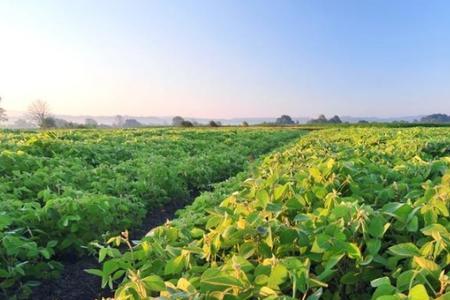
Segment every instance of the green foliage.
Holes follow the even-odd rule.
[[[31,132],[0,132],[0,246],[0,298],[27,297],[38,280],[56,277],[62,266],[56,262],[63,254],[71,253],[85,254],[89,243],[96,240],[100,242],[120,231],[138,226],[147,212],[160,207],[172,199],[184,199],[200,190],[210,189],[212,183],[221,181],[244,169],[254,158],[304,134],[299,130],[245,129],[194,130],[182,129],[141,129],[137,130],[90,130]],[[103,277],[105,286],[124,276],[126,263],[116,266],[107,260],[104,272],[92,272]],[[101,261],[121,255],[118,250],[110,248],[99,252]],[[160,283],[155,282],[155,277],[146,278],[143,284],[151,290]],[[175,263],[173,273],[180,270],[180,265]]]
[[[259,168],[251,172],[247,179],[240,177],[218,186],[214,192],[201,195],[195,202],[180,213],[177,219],[153,230],[135,246],[107,257],[100,272],[104,273],[113,266],[114,272],[121,272],[122,276],[112,273],[105,281],[117,286],[115,299],[144,299],[158,296],[164,299],[340,299],[448,299],[450,292],[448,273],[450,261],[450,227],[449,216],[450,194],[450,158],[447,152],[441,150],[450,144],[450,132],[444,128],[383,129],[332,129],[313,132],[285,151],[273,154],[262,162]],[[150,276],[158,282],[157,289],[144,286],[144,281]],[[428,151],[430,143],[443,148]]]

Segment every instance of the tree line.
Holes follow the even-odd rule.
[[[57,118],[53,115],[47,102],[42,100],[35,100],[28,107],[26,115],[26,119],[20,119],[16,121],[15,125],[20,128],[27,128],[35,126],[43,129],[54,128],[137,128],[147,126],[134,119],[126,119],[120,115],[116,116],[112,125],[100,124],[94,119],[90,118],[86,119],[84,124],[67,121],[63,119]],[[180,116],[175,116],[172,120],[172,126],[179,127],[192,127],[201,126],[218,127],[222,126],[221,121],[211,120],[206,124],[201,124],[195,121],[187,120]],[[414,123],[450,123],[450,116],[445,114],[432,114],[423,117],[419,120],[414,120]],[[342,124],[343,122],[337,114],[328,120],[325,115],[321,114],[316,118],[307,121],[307,124]],[[264,123],[258,125],[295,125],[300,123],[293,120],[291,116],[285,114],[278,117],[273,123]],[[0,96],[0,122],[4,122],[8,120],[6,110],[1,105],[2,98]],[[240,125],[245,127],[249,126],[248,121],[243,121]],[[371,123],[365,120],[360,120],[356,123],[363,124]],[[391,123],[408,123],[405,121],[395,121]]]

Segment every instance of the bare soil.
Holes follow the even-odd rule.
[[[58,279],[44,282],[38,287],[34,289],[30,299],[37,300],[90,300],[111,297],[113,293],[108,289],[101,289],[101,281],[100,277],[88,274],[83,270],[93,268],[100,268],[97,258],[90,256],[80,257],[75,256],[62,258],[64,269]],[[153,228],[163,224],[174,217],[177,210],[182,208],[192,201],[193,197],[185,201],[170,201],[159,209],[154,209],[150,211],[143,221],[140,227],[130,232],[132,239],[139,239],[144,236],[147,232]]]

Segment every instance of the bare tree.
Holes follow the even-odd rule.
[[[50,108],[47,102],[42,100],[36,100],[32,102],[28,108],[28,118],[37,125],[42,128],[46,128],[49,123],[48,121],[51,117]]]
[[[116,127],[120,128],[123,127],[124,123],[124,120],[122,116],[121,115],[117,115],[114,120],[113,126]]]
[[[8,120],[6,114],[6,112],[4,108],[0,107],[0,122],[6,121]],[[0,96],[0,104],[2,99]]]

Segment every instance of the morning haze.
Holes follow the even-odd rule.
[[[176,115],[211,118],[254,117],[274,117],[286,113],[296,116],[343,115],[385,117],[429,114],[437,112],[449,113],[450,43],[450,4],[445,1],[223,1],[75,1],[1,1],[0,6],[0,95],[6,111],[25,111],[32,100],[45,99],[54,113],[65,115],[108,115],[161,116]]]

